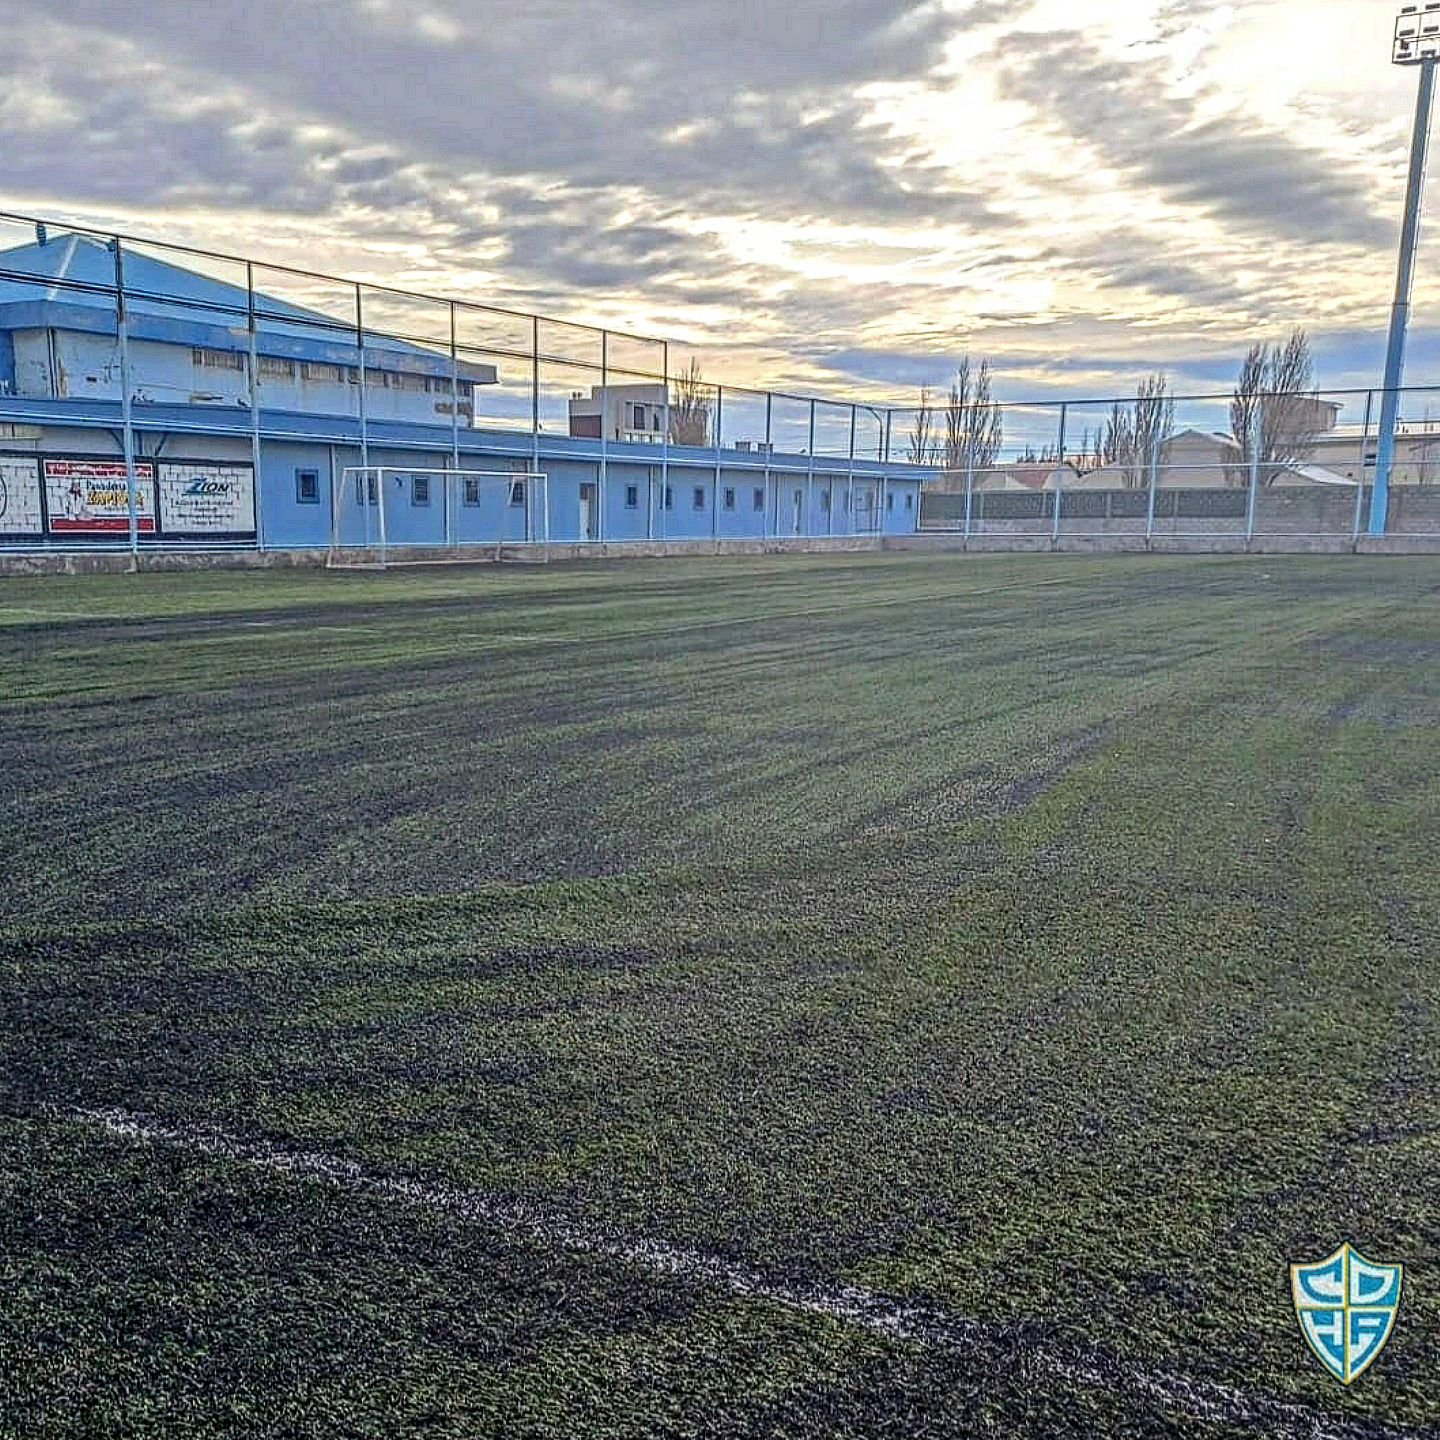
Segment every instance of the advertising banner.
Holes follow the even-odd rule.
[[[45,493],[51,535],[115,535],[129,533],[129,505],[126,466],[124,460],[46,458],[43,462]],[[139,534],[154,535],[156,527],[153,465],[148,462],[136,462],[137,522]]]
[[[42,533],[43,522],[38,460],[33,457],[0,456],[0,535],[38,535]]]
[[[159,499],[161,528],[166,535],[224,536],[252,536],[256,531],[254,478],[252,467],[247,464],[162,462],[159,467]]]

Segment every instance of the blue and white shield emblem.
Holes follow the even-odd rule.
[[[1369,1262],[1347,1243],[1326,1259],[1312,1264],[1291,1264],[1290,1269],[1293,1302],[1306,1342],[1334,1378],[1348,1386],[1373,1364],[1392,1335],[1400,1303],[1404,1267]]]

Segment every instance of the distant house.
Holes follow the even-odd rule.
[[[1069,460],[1062,463],[1025,461],[996,464],[974,473],[968,480],[970,488],[978,492],[1034,492],[1074,487],[1080,480],[1079,470]],[[931,493],[964,494],[967,488],[967,473],[946,471],[924,487]]]
[[[1242,447],[1228,434],[1189,427],[1176,432],[1164,442],[1159,459],[1157,483],[1169,488],[1201,489],[1242,488],[1248,484],[1248,470]],[[1149,469],[1142,461],[1129,464],[1114,462],[1088,471],[1077,479],[1072,488],[1103,490],[1149,487]],[[1280,486],[1332,485],[1353,486],[1355,479],[1309,459],[1285,466],[1269,483]],[[1308,447],[1318,452],[1324,440]],[[1335,407],[1325,406],[1326,416]]]
[[[569,435],[574,438],[603,439],[628,443],[663,444],[667,402],[667,388],[664,383],[609,386],[592,386],[589,395],[577,391],[569,400]]]
[[[1440,485],[1440,418],[1401,423],[1397,428],[1394,464],[1390,483],[1399,486]],[[1362,476],[1367,484],[1372,478],[1377,458],[1378,438],[1373,427],[1364,435],[1359,425],[1340,428],[1318,439],[1313,448],[1313,460],[1353,482],[1360,482]]]

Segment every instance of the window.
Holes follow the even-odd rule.
[[[693,508],[698,511],[704,510],[706,495],[704,488],[698,486],[693,489]]]
[[[763,513],[765,506],[765,493],[763,487],[754,487],[753,494],[752,508],[755,513]]]
[[[886,501],[886,510],[893,513],[894,507],[894,492],[892,491],[887,492]]]
[[[344,372],[342,366],[324,362],[303,362],[301,366],[301,375],[304,380],[338,384],[344,379]]]
[[[296,501],[300,504],[319,504],[319,471],[312,469],[297,469],[295,473],[296,491]]]
[[[724,509],[727,511],[734,511],[736,507],[736,493],[734,487],[726,487],[724,491]]]
[[[673,486],[666,484],[664,496],[664,507],[667,511],[674,509],[674,501]]]
[[[509,504],[513,507],[522,507],[526,504],[525,482],[521,480],[516,480],[511,483],[509,495]]]
[[[641,430],[645,429],[645,407],[641,404],[635,404],[633,407],[633,428],[637,430]]]
[[[357,504],[362,507],[368,504],[374,507],[378,502],[378,498],[376,486],[376,479],[374,475],[365,475],[357,478],[356,491]]]
[[[820,492],[820,506],[822,513],[829,513],[831,505],[831,497],[828,489]]]
[[[906,503],[905,507],[907,511],[913,511],[914,507],[914,496],[913,492],[907,492],[905,498]]]
[[[245,367],[244,356],[240,351],[229,351],[195,346],[192,350],[192,361],[195,366],[203,368],[243,371]]]
[[[480,503],[480,482],[477,477],[469,476],[463,478],[462,502],[465,506],[478,507]]]
[[[412,476],[411,493],[411,502],[413,506],[430,506],[430,476],[417,474]]]
[[[633,510],[638,508],[638,486],[633,484],[625,486],[625,508]]]
[[[266,356],[260,356],[259,361],[259,373],[262,378],[268,376],[272,378],[293,379],[296,373],[294,361]]]

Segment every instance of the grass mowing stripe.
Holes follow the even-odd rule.
[[[875,1291],[852,1285],[823,1286],[774,1280],[722,1258],[652,1240],[627,1238],[597,1229],[552,1210],[467,1189],[374,1170],[342,1158],[197,1126],[172,1123],[118,1109],[55,1109],[50,1112],[56,1119],[99,1129],[119,1139],[169,1147],[355,1193],[425,1207],[542,1247],[604,1258],[670,1278],[728,1292],[743,1300],[770,1305],[861,1329],[885,1340],[918,1344],[963,1358],[981,1350],[1006,1352],[1025,1373],[1079,1387],[1119,1393],[1195,1420],[1244,1426],[1272,1436],[1304,1437],[1308,1440],[1404,1440],[1424,1432],[1368,1421],[1331,1418],[1303,1405],[1130,1362],[1097,1350],[1090,1352],[1027,1335],[1019,1327],[991,1325],[930,1307],[904,1303]]]

